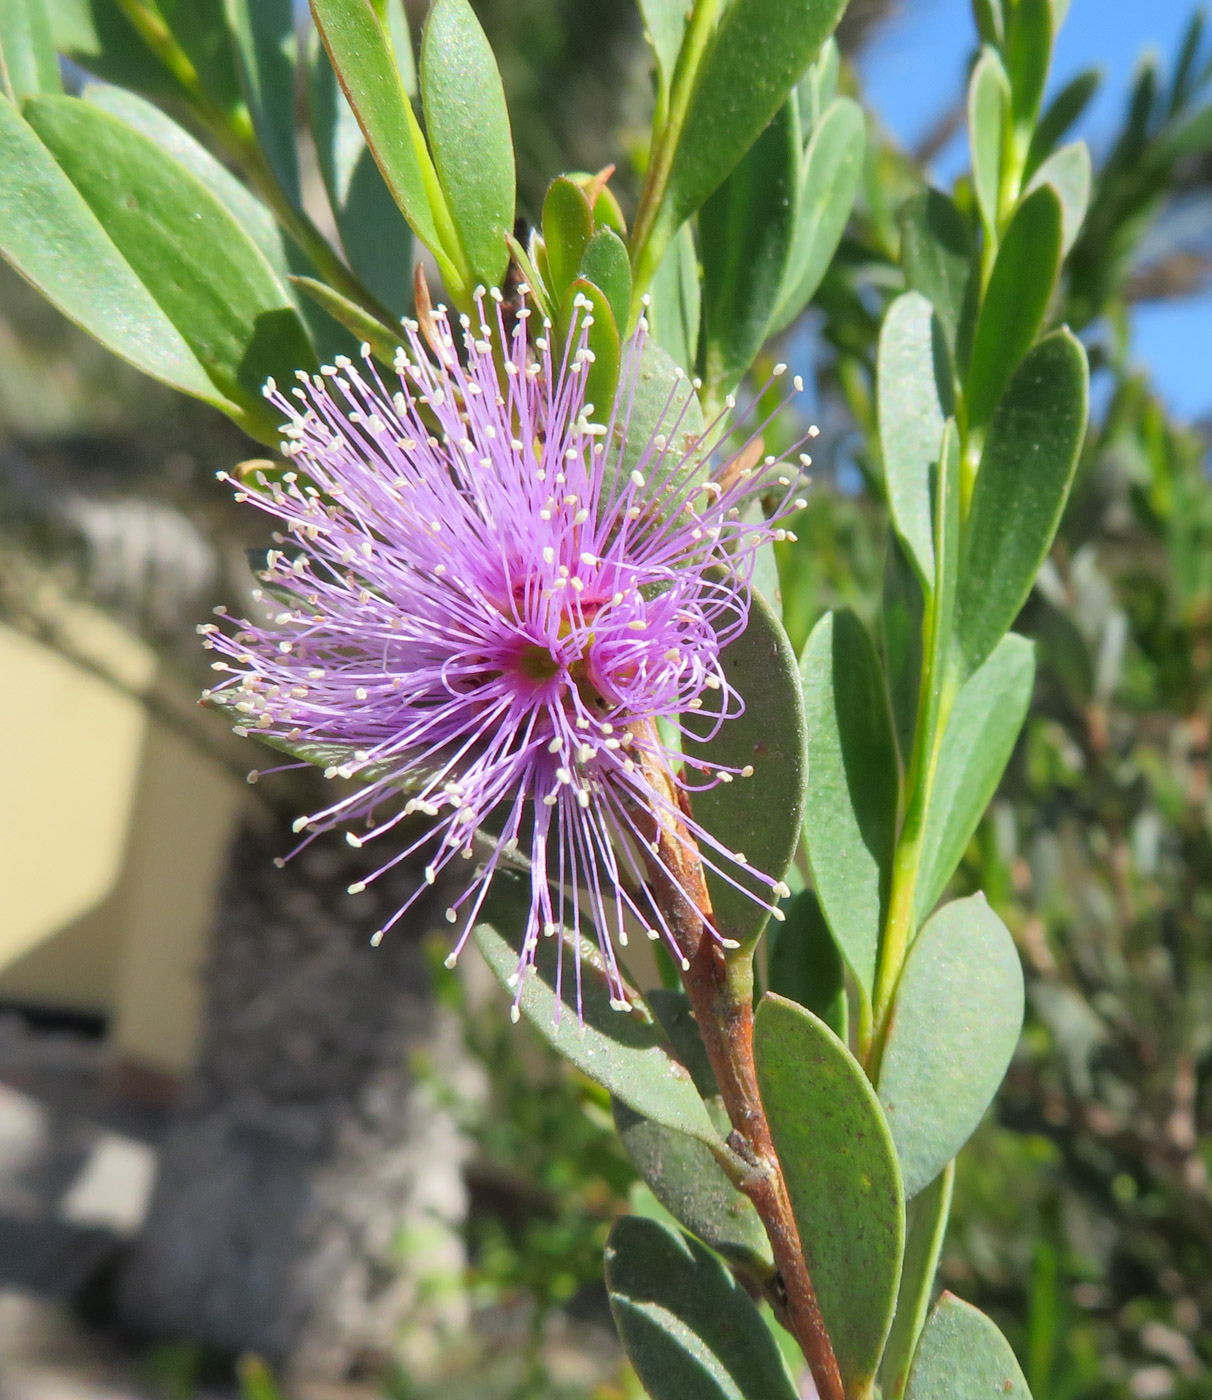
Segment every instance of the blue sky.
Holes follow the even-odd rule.
[[[899,11],[870,46],[860,65],[867,98],[895,136],[909,146],[923,136],[958,93],[974,37],[969,0],[901,0]],[[1088,140],[1096,156],[1107,145],[1118,124],[1135,64],[1144,49],[1154,48],[1167,69],[1194,7],[1190,0],[1073,0],[1057,43],[1050,84],[1054,89],[1083,68],[1096,65],[1103,70],[1103,84],[1077,132]],[[1135,351],[1175,413],[1190,419],[1212,413],[1212,293],[1180,304],[1142,307],[1135,314]],[[963,138],[941,155],[936,174],[944,184],[967,163]]]

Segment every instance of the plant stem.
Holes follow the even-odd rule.
[[[652,149],[632,228],[631,245],[633,284],[629,320],[631,329],[638,318],[642,297],[648,288],[672,230],[663,226],[662,215],[669,176],[681,137],[702,59],[715,26],[722,0],[694,0],[672,80],[667,116],[655,131]]]
[[[679,818],[656,822],[657,858],[649,860],[649,884],[687,963],[682,978],[733,1129],[728,1144],[748,1168],[737,1184],[753,1203],[769,1238],[777,1271],[768,1284],[768,1297],[780,1321],[795,1337],[809,1365],[821,1400],[846,1400],[836,1357],[819,1307],[758,1086],[753,1047],[753,986],[752,947],[727,955],[707,927],[713,912],[697,847]],[[668,799],[671,811],[684,810],[682,799],[667,770],[645,757],[646,775]]]
[[[913,746],[906,784],[908,798],[893,861],[888,911],[880,946],[873,1003],[873,1037],[866,1059],[870,1079],[876,1081],[894,993],[915,929],[915,906],[925,831],[943,737],[957,691],[956,678],[947,663],[945,651],[936,655],[937,618],[928,614],[928,625],[923,631],[923,659]]]

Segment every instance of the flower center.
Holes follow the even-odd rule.
[[[527,643],[518,655],[517,666],[520,673],[527,678],[536,682],[544,682],[555,678],[561,670],[561,665],[551,654],[549,648],[537,643]]]

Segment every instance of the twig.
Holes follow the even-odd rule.
[[[706,927],[713,915],[698,848],[679,818],[656,823],[657,855],[648,862],[652,891],[690,968],[683,970],[683,981],[732,1126],[728,1144],[750,1168],[738,1183],[758,1212],[770,1241],[777,1270],[768,1290],[776,1315],[797,1340],[810,1367],[821,1400],[845,1400],[839,1368],[804,1257],[802,1243],[758,1087],[753,1048],[752,964],[750,952],[743,949],[730,959]],[[683,810],[681,795],[667,770],[648,757],[644,760],[647,778],[666,796],[669,811]]]

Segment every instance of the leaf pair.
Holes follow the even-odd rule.
[[[508,265],[507,235],[512,231],[515,195],[514,157],[508,115],[495,59],[468,0],[437,0],[430,10],[421,47],[420,83],[426,130],[420,129],[387,31],[367,0],[312,0],[312,12],[328,55],[391,194],[416,234],[434,253],[453,301],[468,307],[476,284],[498,285]]]

